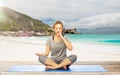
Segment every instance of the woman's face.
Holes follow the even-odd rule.
[[[60,35],[60,33],[62,33],[63,28],[61,24],[56,24],[54,28],[54,31],[56,35]]]

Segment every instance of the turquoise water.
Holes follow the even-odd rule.
[[[94,53],[94,51],[97,52],[105,53],[114,54],[120,54],[120,48],[119,50],[120,46],[120,34],[71,34],[67,35],[64,35],[69,38],[69,40],[73,43],[71,44],[75,47],[73,48],[79,50],[77,49],[81,49],[90,51],[92,50]],[[38,37],[16,37],[0,38],[1,39],[8,40],[12,41],[25,43],[28,44],[30,43],[35,45],[36,43],[36,45],[45,46],[47,39],[51,37],[52,36],[42,36]],[[91,48],[93,47],[93,49],[86,49],[88,48],[86,47]],[[95,47],[94,49],[94,45],[98,45]],[[86,45],[87,44],[89,45]],[[85,47],[87,48],[84,48]]]
[[[76,42],[80,43],[78,42],[87,43],[98,44],[102,44],[115,45],[120,45],[120,34],[71,34],[69,35],[65,35],[69,38],[71,38],[69,39],[73,42],[74,42],[78,43]]]
[[[77,44],[81,43],[94,44],[110,45],[114,45],[119,46],[120,44],[120,34],[66,34],[65,36],[69,38],[69,40],[73,43],[77,43]],[[38,37],[17,37],[9,40],[11,40],[23,42],[28,42],[33,43],[46,45],[45,44],[48,38],[52,37],[50,36],[42,36]]]

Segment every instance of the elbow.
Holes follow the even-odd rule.
[[[50,54],[45,54],[45,56],[48,56]]]
[[[69,51],[72,51],[73,49],[73,47],[71,47],[70,46]]]

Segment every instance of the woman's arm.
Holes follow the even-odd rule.
[[[46,46],[46,50],[45,55],[48,56],[50,52],[50,46]]]
[[[42,56],[40,55],[48,56],[50,52],[50,47],[48,46],[46,46],[46,50],[44,54],[36,53],[37,56]]]
[[[71,43],[72,42],[67,41],[64,37],[62,38],[65,44],[70,51],[72,51],[73,47]]]
[[[71,43],[72,42],[67,41],[60,32],[60,36],[63,40],[65,44],[69,50],[70,51],[72,51],[73,47]]]

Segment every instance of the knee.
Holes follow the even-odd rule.
[[[38,59],[39,61],[45,58],[43,57],[45,56],[39,56]]]
[[[75,55],[71,55],[73,58],[75,63],[76,59],[77,61],[77,56]]]
[[[38,58],[39,62],[42,62],[40,63],[45,64],[45,62],[48,57],[46,56],[39,56]]]
[[[72,63],[76,61],[77,60],[77,56],[75,55],[71,55],[68,57]]]

